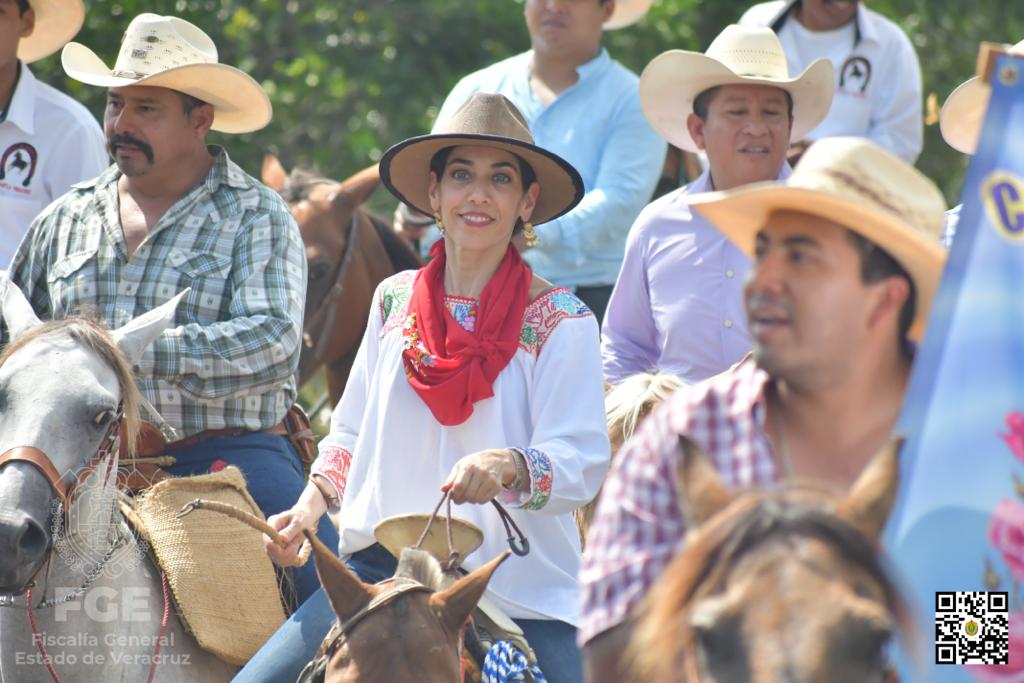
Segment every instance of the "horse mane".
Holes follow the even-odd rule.
[[[114,371],[120,390],[124,416],[122,431],[125,437],[129,455],[134,455],[139,436],[140,424],[140,394],[128,361],[107,330],[91,320],[78,317],[64,320],[48,321],[30,329],[10,342],[0,355],[0,365],[7,361],[13,354],[36,340],[69,337],[97,354]]]
[[[730,571],[743,556],[767,544],[796,537],[821,541],[838,552],[844,561],[865,571],[878,585],[884,594],[886,607],[903,633],[911,633],[913,628],[908,608],[879,557],[876,546],[854,527],[823,507],[792,500],[793,489],[752,493],[739,499],[688,538],[685,550],[676,555],[642,603],[637,631],[628,653],[631,666],[647,680],[667,680],[676,674],[686,652],[694,652],[694,634],[687,619],[690,606],[697,597],[722,589]]]
[[[394,577],[413,580],[436,592],[443,589],[443,574],[440,564],[436,558],[428,552],[420,549],[408,547],[402,549]]]
[[[396,272],[419,269],[423,263],[405,241],[396,234],[386,219],[371,211],[363,209],[370,220]],[[337,181],[329,179],[310,169],[296,167],[290,173],[284,186],[280,191],[282,198],[290,205],[309,198],[312,191],[315,187],[326,184],[335,185]]]
[[[685,385],[681,379],[670,373],[653,372],[634,374],[608,388],[605,395],[606,424],[610,439],[613,444],[620,444],[633,435],[642,419],[660,402]]]

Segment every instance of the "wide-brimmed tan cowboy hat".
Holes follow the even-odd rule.
[[[625,27],[637,22],[647,13],[652,4],[653,0],[615,0],[615,6],[612,15],[603,25],[605,30],[613,30]]]
[[[133,19],[126,30],[114,68],[110,70],[92,50],[79,43],[68,43],[62,51],[62,64],[68,76],[85,83],[102,87],[147,86],[167,88],[190,95],[212,105],[214,109],[213,130],[229,133],[251,132],[264,127],[272,118],[272,105],[262,87],[250,76],[237,68],[219,63],[217,49],[210,37],[194,24],[176,17],[144,13]]]
[[[974,155],[991,93],[991,86],[974,76],[960,85],[949,95],[940,112],[940,129],[943,137],[950,146],[966,154]],[[1010,53],[1024,54],[1024,40],[1009,48]]]
[[[18,42],[17,58],[24,63],[31,63],[55,53],[76,35],[83,25],[85,14],[85,10],[82,0],[29,0],[29,4],[35,15],[34,27],[31,33]]]
[[[506,150],[520,157],[530,165],[541,188],[531,220],[536,225],[558,217],[572,209],[584,196],[583,180],[573,166],[557,155],[535,145],[526,121],[516,107],[503,95],[488,93],[476,93],[434,134],[413,137],[395,145],[386,151],[380,162],[380,174],[383,184],[402,201],[423,213],[432,214],[428,191],[430,176],[430,161],[437,152],[447,147],[467,145],[491,147]]]
[[[946,252],[940,243],[946,208],[944,197],[935,184],[911,165],[871,141],[854,137],[823,138],[811,145],[787,180],[752,184],[728,191],[696,195],[690,200],[692,208],[704,216],[745,253],[753,257],[756,235],[774,211],[792,211],[823,217],[861,235],[885,251],[905,269],[913,281],[916,292],[916,316],[910,331],[911,337],[921,339],[946,258]]]
[[[414,546],[430,522],[430,527],[420,547],[431,554],[443,564],[449,559],[450,552],[447,537],[447,519],[442,516],[435,517],[431,523],[431,514],[408,514],[389,517],[379,522],[374,529],[375,539],[396,558],[400,557],[402,548]],[[454,550],[463,559],[479,548],[483,541],[483,533],[480,528],[469,522],[458,518],[451,517],[452,545]]]
[[[654,129],[671,144],[681,149],[695,153],[699,151],[687,128],[687,118],[693,111],[693,101],[699,94],[713,87],[729,85],[765,85],[777,87],[788,92],[793,100],[792,140],[799,140],[818,125],[829,111],[835,86],[832,65],[827,59],[817,59],[796,78],[790,78],[785,54],[777,36],[770,28],[729,25],[717,36],[705,54],[681,50],[670,50],[654,58],[642,72],[639,87],[642,110]]]

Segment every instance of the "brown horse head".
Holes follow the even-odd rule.
[[[305,244],[308,268],[304,329],[304,345],[299,368],[300,384],[310,379],[321,366],[326,366],[329,392],[334,403],[339,398],[365,327],[374,291],[381,280],[401,270],[419,267],[419,261],[386,222],[361,208],[380,183],[377,165],[361,170],[340,184],[307,171],[295,170],[289,175],[275,156],[267,154],[263,162],[262,181],[282,195],[289,205]]]
[[[332,608],[339,620],[341,633],[331,651],[325,683],[363,683],[385,681],[392,683],[461,683],[460,651],[463,629],[495,570],[509,555],[508,551],[444,589],[440,564],[427,552],[408,548],[403,551],[395,577],[376,585],[362,583],[314,534],[305,534],[312,545],[317,572]]]
[[[892,443],[872,461],[849,492],[841,497],[814,487],[793,485],[774,491],[759,491],[736,495],[725,488],[709,458],[685,437],[682,442],[678,484],[681,506],[691,528],[683,551],[674,559],[646,599],[631,651],[638,680],[701,683],[881,683],[895,678],[887,659],[888,644],[895,631],[909,627],[906,608],[878,558],[878,542],[898,487],[898,443]]]

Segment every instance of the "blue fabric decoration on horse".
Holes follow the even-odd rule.
[[[491,647],[484,660],[482,672],[482,683],[505,683],[528,682],[527,673],[531,675],[534,683],[546,683],[546,679],[538,666],[530,664],[527,656],[508,641],[499,641]]]

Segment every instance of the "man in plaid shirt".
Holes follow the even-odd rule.
[[[205,145],[208,130],[237,134],[262,128],[271,118],[271,103],[258,83],[238,69],[217,63],[213,43],[198,27],[177,18],[143,13],[130,24],[113,71],[85,46],[71,42],[61,56],[67,74],[86,83],[109,87],[104,121],[108,150],[116,163],[94,180],[78,184],[36,218],[12,261],[10,273],[42,318],[93,315],[113,329],[190,288],[176,313],[175,325],[160,336],[135,368],[142,393],[160,415],[148,415],[172,435],[166,452],[178,461],[167,469],[176,476],[203,473],[231,464],[240,467],[256,502],[267,516],[288,508],[304,489],[304,469],[281,421],[297,396],[294,376],[300,352],[307,263],[300,234],[283,199],[233,164],[223,147]],[[303,600],[319,586],[312,564],[296,574],[299,599]],[[320,523],[322,541],[334,548],[338,540],[331,522]]]
[[[852,484],[863,467],[888,440],[898,418],[913,356],[913,340],[921,335],[946,256],[937,239],[943,225],[945,202],[935,185],[898,157],[861,138],[828,138],[812,145],[789,179],[694,197],[693,206],[755,260],[743,294],[754,345],[753,355],[722,374],[680,390],[660,406],[618,454],[605,485],[587,543],[581,573],[583,616],[579,631],[590,682],[629,680],[619,665],[644,596],[679,549],[686,531],[675,486],[679,437],[684,434],[709,454],[726,484],[735,487],[769,486],[792,477],[814,479],[842,489]]]

